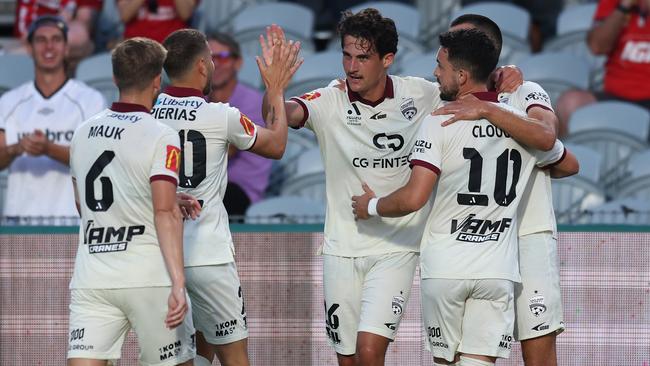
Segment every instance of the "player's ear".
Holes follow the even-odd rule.
[[[385,55],[384,56],[382,60],[383,64],[383,67],[387,69],[388,68],[393,64],[395,55],[394,53],[389,53]]]
[[[162,78],[162,73],[156,76],[153,81],[153,85],[155,94],[156,94],[161,90]]]

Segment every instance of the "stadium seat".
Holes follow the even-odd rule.
[[[247,55],[242,55],[243,60],[243,64],[238,73],[238,80],[246,85],[259,90],[263,88],[263,83],[255,57]]]
[[[18,54],[4,54],[0,56],[0,77],[0,95],[9,90],[29,81],[34,79],[34,68],[32,59],[28,55]]]
[[[316,147],[304,151],[297,156],[295,165],[289,166],[286,172],[285,180],[280,191],[282,196],[297,196],[306,197],[321,202],[325,202],[325,172],[321,157],[320,149]]]
[[[599,181],[601,174],[602,157],[600,153],[588,147],[569,142],[565,143],[565,147],[575,155],[580,165],[579,175],[584,178],[589,180],[595,183]]]
[[[79,64],[77,69],[76,78],[84,82],[91,87],[95,88],[102,93],[108,105],[118,100],[118,90],[113,81],[111,58],[111,53],[101,53],[82,60]]]
[[[312,43],[314,23],[314,15],[311,9],[299,4],[286,2],[274,2],[268,3],[256,4],[245,8],[232,19],[232,33],[240,45],[243,54],[255,55],[261,53],[259,42],[259,35],[265,34],[267,26],[273,23],[279,25],[284,29],[287,39],[301,41],[301,50],[302,54],[312,53],[315,49]]]
[[[325,210],[325,205],[320,202],[310,200],[303,197],[287,196],[276,197],[268,198],[253,204],[247,209],[245,217],[245,223],[250,224],[307,224],[320,223],[324,222]]]
[[[319,147],[314,134],[306,128],[302,128],[297,130],[289,128],[287,145],[282,159],[274,161],[272,165],[267,192],[268,195],[278,195],[284,183],[288,176],[297,171],[296,165],[298,161],[298,157],[306,151]]]
[[[340,51],[326,51],[304,56],[304,64],[297,70],[292,80],[285,93],[288,97],[295,96],[299,96],[307,92],[320,88],[325,87],[333,80],[345,76],[341,66],[342,60],[342,55]]]
[[[530,46],[528,42],[528,36],[530,24],[530,14],[524,9],[515,5],[505,3],[488,1],[471,4],[454,13],[452,17],[448,20],[449,24],[454,19],[463,14],[477,14],[489,17],[500,27],[503,39],[503,44],[499,64],[518,64],[521,59],[530,54]],[[529,77],[524,73],[527,79]]]
[[[437,64],[436,61],[436,52],[432,53],[414,55],[408,55],[408,58],[404,58],[400,66],[399,74],[406,76],[417,76],[432,81],[437,81],[433,74]]]
[[[632,197],[640,199],[650,200],[650,149],[631,155],[626,165],[626,171],[624,176],[612,191],[613,196],[624,198],[627,197]]]
[[[606,56],[597,56],[592,53],[586,42],[587,34],[591,27],[593,20],[593,16],[596,10],[597,4],[593,3],[581,4],[569,7],[562,11],[558,18],[557,29],[557,35],[544,44],[544,50],[552,52],[568,52],[585,59],[589,64],[591,69],[590,74],[590,82],[592,90],[599,89],[602,85],[603,69]]]
[[[646,110],[630,103],[614,101],[607,101],[592,104],[578,109],[573,113],[569,122],[569,132],[568,141],[588,147],[601,153],[603,157],[601,168],[601,184],[609,191],[616,190],[625,174],[625,168],[631,155],[648,149],[647,141],[650,131],[650,113]]]
[[[624,198],[611,201],[587,210],[585,212],[580,223],[593,224],[614,224],[637,225],[650,225],[650,201],[636,198]]]
[[[589,88],[589,66],[585,60],[577,56],[567,53],[550,53],[544,53],[536,54],[522,60],[518,64],[526,80],[534,81],[541,85],[548,93],[552,103],[555,104],[562,93],[570,89],[576,88],[585,90]]]
[[[420,36],[420,40],[426,45],[428,49],[438,49],[438,35],[447,30],[449,25],[451,16],[459,7],[460,1],[456,0],[438,0],[434,1],[428,0],[415,0],[416,6],[421,17]]]
[[[2,171],[0,171],[0,218],[2,218],[3,214],[4,204],[7,187],[8,170],[6,169]]]

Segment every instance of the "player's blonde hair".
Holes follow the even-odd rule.
[[[166,51],[162,45],[156,41],[147,38],[135,37],[126,40],[120,43],[112,52],[112,67],[116,85],[120,91],[133,90],[144,90],[152,81],[155,78],[161,74],[163,65],[166,55]]]

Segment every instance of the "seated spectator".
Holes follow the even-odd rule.
[[[560,134],[565,136],[568,131],[568,122],[572,113],[580,107],[602,100],[620,100],[634,103],[650,110],[650,59],[648,51],[650,47],[650,0],[601,0],[596,11],[594,18],[595,22],[587,37],[587,43],[593,53],[599,55],[608,55],[605,66],[604,85],[604,92],[595,92],[580,90],[572,90],[563,94],[558,100],[556,109],[560,123]]]
[[[189,22],[199,1],[197,0],[118,0],[117,4],[120,17],[125,25],[124,38],[141,37],[146,37],[162,43],[165,38],[175,30],[181,29],[189,27]]]
[[[34,61],[35,79],[5,93],[0,99],[0,169],[9,168],[7,189],[3,214],[11,223],[54,224],[74,224],[78,215],[75,205],[71,177],[69,173],[69,146],[75,130],[81,123],[103,109],[105,103],[101,94],[83,83],[67,77],[65,70],[65,58],[68,46],[68,28],[61,17],[46,15],[36,19],[30,26],[27,33],[29,49]]]
[[[102,0],[18,0],[16,7],[16,20],[14,26],[14,35],[26,42],[27,32],[32,22],[39,17],[43,15],[56,15],[61,16],[68,26],[68,42],[70,53],[67,59],[68,65],[67,70],[69,75],[73,75],[79,61],[93,53],[94,47],[93,40],[94,25],[96,18],[102,7]]]
[[[239,44],[230,35],[219,33],[208,35],[208,43],[211,50],[215,68],[212,79],[212,90],[209,96],[210,102],[223,102],[235,107],[245,114],[255,123],[261,126],[266,126],[261,114],[263,94],[259,91],[239,83],[237,79],[237,74],[243,63]],[[262,199],[267,186],[272,162],[270,160],[246,151],[239,151],[230,145],[228,168],[228,183],[224,198],[224,205],[232,221],[234,216],[243,216],[249,205]]]

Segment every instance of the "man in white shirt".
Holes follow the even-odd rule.
[[[195,354],[195,335],[185,287],[182,238],[183,227],[181,213],[177,205],[176,192],[181,155],[178,133],[151,116],[152,102],[160,89],[162,68],[166,52],[158,42],[144,38],[133,38],[120,43],[112,53],[113,75],[120,93],[119,101],[82,124],[72,138],[70,163],[76,202],[82,221],[73,276],[70,285],[71,293],[69,329],[68,366],[105,366],[107,360],[119,359],[123,342],[130,328],[136,332],[140,349],[140,364],[164,366],[191,365]]]
[[[425,229],[421,250],[423,319],[436,365],[493,365],[497,357],[508,357],[514,321],[514,282],[520,281],[517,258],[517,207],[534,165],[558,164],[555,168],[558,174],[568,175],[577,172],[577,161],[559,142],[547,153],[527,151],[508,135],[485,119],[444,128],[441,124],[449,117],[432,116],[427,118],[421,125],[411,160],[413,170],[407,184],[385,197],[377,199],[371,189],[364,185],[365,195],[353,197],[353,212],[358,219],[367,219],[371,216],[399,217],[419,210],[434,196],[434,202]],[[454,100],[471,95],[496,102],[496,93],[487,92],[486,84],[490,71],[498,61],[498,52],[492,41],[482,32],[475,30],[460,30],[440,35],[441,48],[438,54],[438,65],[434,74],[440,83],[440,91],[442,100]]]
[[[163,42],[167,55],[164,68],[172,83],[160,94],[153,109],[153,116],[177,131],[181,140],[180,190],[196,197],[203,204],[200,217],[185,224],[184,240],[187,287],[191,299],[197,335],[198,356],[195,362],[197,366],[210,365],[215,353],[222,365],[248,365],[247,346],[248,331],[242,291],[234,260],[234,247],[228,224],[228,216],[223,203],[227,182],[228,145],[233,144],[237,149],[250,151],[261,156],[278,159],[284,154],[287,138],[287,125],[283,92],[300,63],[297,59],[299,45],[288,42],[274,47],[274,62],[270,64],[258,63],[272,106],[272,112],[267,115],[266,128],[256,125],[243,113],[227,104],[206,102],[204,95],[209,95],[214,67],[211,52],[205,35],[197,30],[184,29],[172,33]]]
[[[67,27],[61,18],[52,16],[42,16],[31,24],[28,35],[29,46],[34,61],[35,79],[5,93],[0,99],[0,169],[9,168],[6,197],[2,214],[9,219],[9,223],[69,225],[78,223],[69,171],[69,145],[75,130],[80,124],[103,109],[105,102],[100,93],[79,81],[67,78],[65,71],[65,61],[68,50]]]

